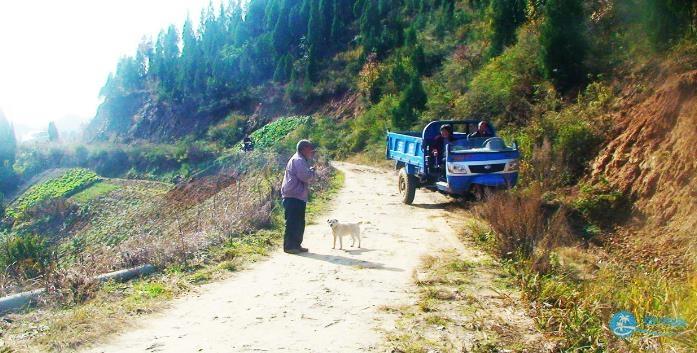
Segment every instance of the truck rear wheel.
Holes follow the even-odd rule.
[[[417,181],[415,176],[407,174],[406,168],[402,168],[399,170],[398,185],[399,192],[403,203],[409,205],[413,202],[415,195]]]

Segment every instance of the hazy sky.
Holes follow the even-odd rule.
[[[209,4],[209,0],[0,0],[0,107],[10,120],[17,124],[44,127],[50,120],[63,120],[66,116],[87,120],[94,116],[99,100],[98,93],[109,73],[114,70],[120,56],[133,54],[141,38],[145,35],[155,38],[159,30],[173,23],[180,28],[189,12],[193,21],[197,21],[201,10]],[[221,1],[215,0],[216,8]]]

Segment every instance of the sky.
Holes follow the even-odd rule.
[[[180,28],[189,13],[194,23],[198,20],[201,10],[209,5],[209,0],[0,0],[0,108],[14,125],[26,128],[45,128],[49,121],[56,121],[59,128],[61,124],[69,125],[79,121],[87,121],[93,117],[100,101],[98,94],[109,73],[114,71],[117,62],[120,57],[133,54],[144,34],[155,38],[160,30],[172,24]],[[220,0],[215,0],[214,5],[218,6]]]

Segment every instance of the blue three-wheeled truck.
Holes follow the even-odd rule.
[[[422,132],[388,132],[387,141],[386,157],[395,161],[395,166],[398,171],[398,187],[403,203],[409,204],[413,203],[416,188],[421,187],[456,196],[469,196],[481,199],[492,189],[512,188],[518,179],[519,159],[520,155],[516,143],[508,147],[501,138],[497,136],[494,127],[487,122],[468,120],[434,121],[428,124]]]

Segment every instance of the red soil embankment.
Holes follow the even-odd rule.
[[[604,177],[613,185],[626,193],[632,198],[637,221],[630,230],[621,231],[612,241],[637,261],[652,263],[670,270],[685,270],[684,266],[697,267],[697,70],[670,76],[655,85],[655,90],[644,99],[629,106],[616,117],[616,136],[601,152],[593,164],[592,179]]]

